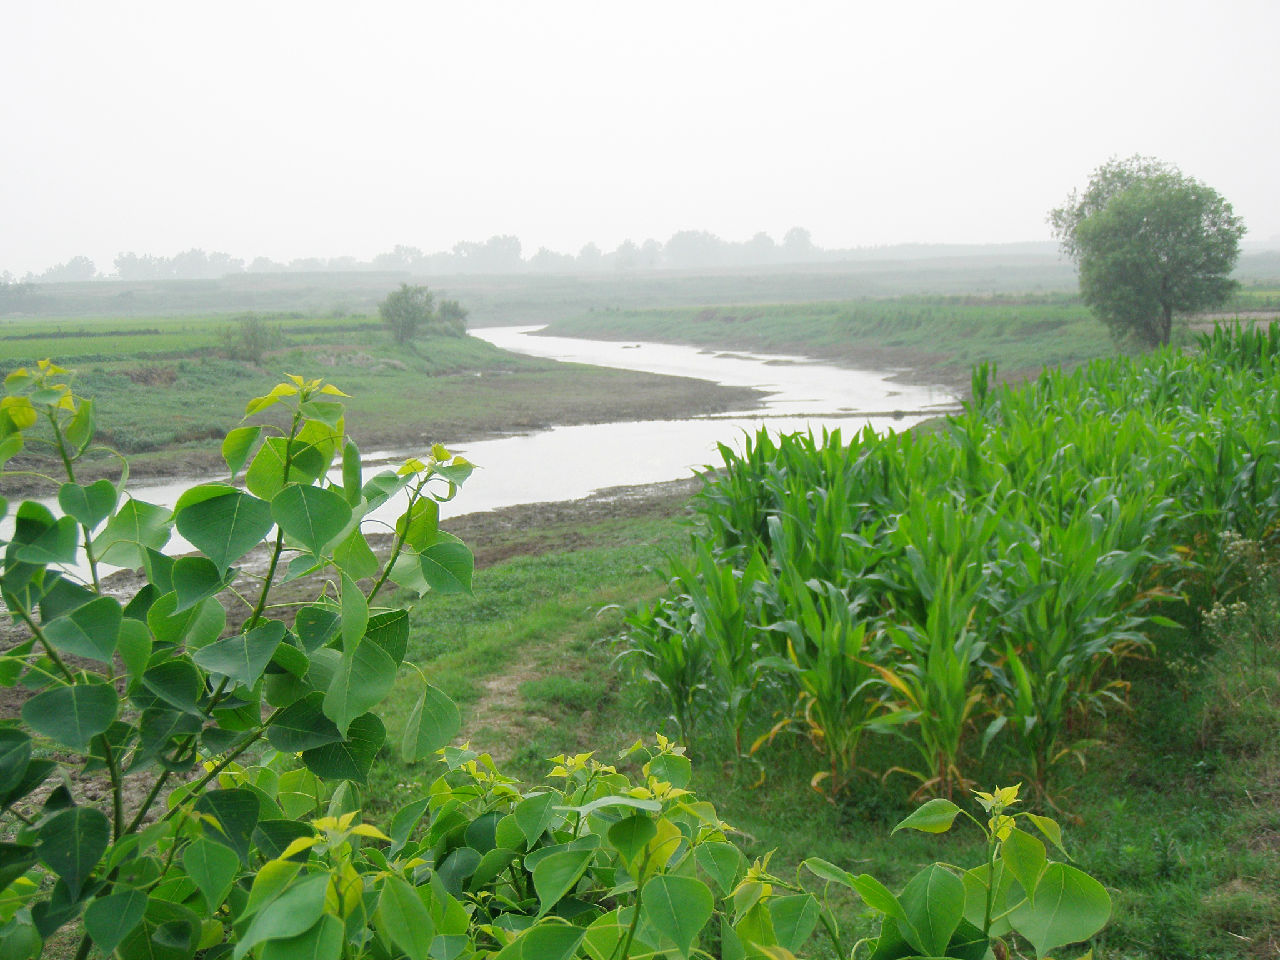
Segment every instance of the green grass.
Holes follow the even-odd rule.
[[[994,361],[1010,374],[1037,371],[1044,365],[1070,366],[1115,352],[1105,328],[1075,296],[1059,294],[1038,296],[944,297],[903,296],[897,298],[791,304],[753,304],[719,307],[585,313],[556,322],[549,331],[560,335],[601,336],[617,339],[659,339],[713,347],[802,354],[854,363],[881,360],[927,365],[955,377],[964,375],[975,362]]]

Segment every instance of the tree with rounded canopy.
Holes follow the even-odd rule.
[[[1228,277],[1236,262],[1245,226],[1224,197],[1200,181],[1182,174],[1175,166],[1149,157],[1135,156],[1122,160],[1112,159],[1094,171],[1083,193],[1072,192],[1064,205],[1050,212],[1048,220],[1064,251],[1078,265],[1082,298],[1108,327],[1115,339],[1154,347],[1169,343],[1174,314],[1200,310],[1221,304],[1237,285]]]
[[[421,334],[459,336],[465,335],[465,319],[468,313],[457,301],[446,300],[436,309],[434,297],[427,286],[402,283],[399,289],[391,293],[378,304],[379,315],[398,344],[406,345]]]

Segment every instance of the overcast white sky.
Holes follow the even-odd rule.
[[[1051,2],[804,2],[559,2],[126,2],[14,1],[0,21],[0,270],[36,271],[83,253],[108,272],[118,251],[169,255],[194,246],[244,257],[371,256],[402,242],[431,252],[503,232],[519,235],[527,257],[543,245],[565,252],[703,228],[733,241],[803,225],[823,247],[1049,239],[1044,214],[1108,157],[1144,153],[1172,162],[1224,193],[1259,241],[1280,236],[1280,74],[1275,61],[1280,15],[1277,0]]]

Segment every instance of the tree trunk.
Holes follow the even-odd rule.
[[[1169,344],[1171,337],[1173,307],[1171,303],[1162,303],[1162,317],[1159,332],[1159,346],[1165,346]]]

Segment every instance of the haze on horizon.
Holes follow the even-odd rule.
[[[1245,219],[1252,242],[1280,238],[1280,184],[1272,172],[1280,143],[1280,77],[1272,63],[1280,6],[1268,0],[1223,0],[1211,8],[1192,2],[974,3],[737,3],[432,3],[340,3],[23,4],[7,10],[0,38],[0,122],[7,134],[0,155],[0,268],[21,275],[85,254],[106,274],[118,253],[169,255],[194,247],[244,258],[371,257],[400,243],[431,252],[501,234],[518,235],[527,257],[543,246],[565,253],[701,229],[737,242],[763,230],[777,240],[799,224],[825,249],[905,243],[987,243],[1050,239],[1044,216],[1109,156],[1154,155],[1215,187]]]

